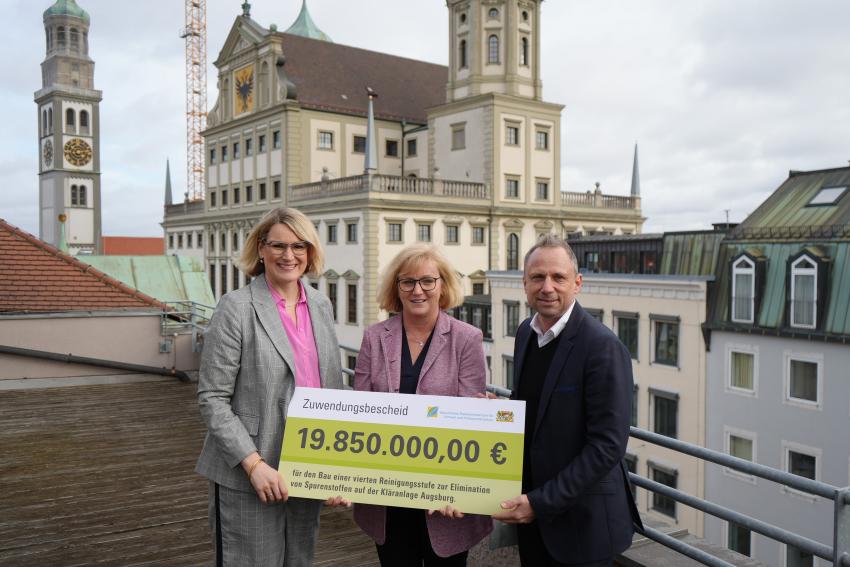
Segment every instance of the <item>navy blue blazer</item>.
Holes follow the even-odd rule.
[[[534,431],[525,431],[525,443],[531,446],[531,489],[527,495],[535,514],[540,533],[550,556],[562,563],[585,563],[615,556],[630,546],[634,530],[633,523],[643,529],[630,491],[623,459],[628,441],[633,391],[632,363],[628,351],[613,332],[591,316],[576,302],[570,317],[560,336],[559,345],[544,381]],[[529,339],[534,333],[527,318],[517,330],[514,349],[516,395]]]

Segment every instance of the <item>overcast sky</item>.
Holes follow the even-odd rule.
[[[788,169],[804,170],[846,166],[850,157],[850,4],[845,0],[547,0],[542,5],[542,72],[544,100],[566,105],[562,115],[562,190],[585,191],[599,181],[605,193],[628,195],[634,143],[639,143],[645,232],[707,228],[729,216],[739,222],[787,177]],[[165,158],[171,159],[175,199],[185,187],[185,104],[184,45],[177,35],[184,21],[182,0],[78,0],[91,16],[90,53],[96,63],[95,86],[104,92],[101,108],[103,227],[105,235],[161,235]],[[46,52],[41,14],[52,1],[4,0],[6,54],[0,61],[0,124],[1,218],[38,234],[37,115],[32,94],[41,87],[40,64]],[[307,0],[314,21],[338,43],[444,64],[447,60],[448,22],[445,0]],[[208,0],[208,59],[214,61],[236,16],[241,13],[240,0]],[[284,31],[297,16],[302,0],[253,0],[251,17],[266,27],[275,22]],[[208,70],[209,108],[217,97],[215,68]]]

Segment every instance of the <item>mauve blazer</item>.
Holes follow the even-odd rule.
[[[480,330],[440,312],[419,378],[417,393],[422,394],[471,397],[485,391],[486,373],[482,334]],[[398,393],[400,383],[402,340],[402,321],[400,315],[375,324],[365,330],[355,369],[355,390]],[[437,513],[425,517],[431,544],[437,555],[445,557],[468,550],[492,531],[491,517],[469,514],[461,519],[451,519]],[[363,531],[379,544],[385,543],[386,508],[382,506],[355,504],[353,517]]]

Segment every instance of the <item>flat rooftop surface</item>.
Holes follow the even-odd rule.
[[[193,471],[206,432],[196,405],[196,384],[182,384],[176,380],[0,391],[0,566],[41,565],[70,567],[95,564],[109,566],[212,566],[213,550],[207,519],[207,481]],[[326,567],[379,566],[373,542],[353,523],[351,510],[324,507],[314,565]],[[486,539],[470,552],[469,566],[507,567],[519,565],[515,547],[489,551]]]

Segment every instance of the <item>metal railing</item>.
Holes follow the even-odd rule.
[[[667,497],[708,514],[739,525],[770,538],[831,562],[838,567],[850,567],[850,487],[841,488],[742,459],[631,426],[629,436],[747,474],[763,478],[802,492],[834,501],[834,527],[833,546],[829,546],[728,508],[707,501],[633,473],[629,473],[630,480],[635,485]],[[647,526],[642,534],[648,538],[703,564],[713,567],[734,567],[730,563],[664,533]],[[488,384],[487,391],[502,397],[510,397],[511,389]]]
[[[203,335],[213,314],[215,307],[191,301],[176,301],[174,302],[165,302],[167,309],[162,312],[160,319],[160,329],[162,337],[172,337],[176,335],[192,333],[192,352],[202,352]]]

